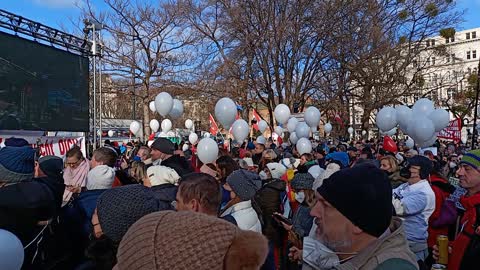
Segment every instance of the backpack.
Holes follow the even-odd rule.
[[[452,225],[455,224],[458,214],[455,204],[455,202],[451,200],[447,197],[443,202],[441,206],[440,216],[435,220],[431,221],[430,225],[435,228]],[[450,195],[455,191],[455,187],[449,183],[437,182],[431,182],[432,186],[435,186],[439,188],[444,192]]]

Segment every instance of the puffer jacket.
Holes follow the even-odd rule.
[[[226,217],[224,216],[230,215],[234,218],[239,228],[243,230],[248,230],[257,232],[262,234],[262,227],[259,219],[255,210],[253,209],[251,200],[243,201],[232,206],[225,210],[221,215],[221,217]]]
[[[154,193],[154,196],[159,200],[160,204],[165,205],[160,209],[169,209],[174,210],[172,205],[171,204],[172,202],[176,200],[176,196],[178,188],[178,187],[172,184],[163,184],[155,186],[152,186],[151,189]]]

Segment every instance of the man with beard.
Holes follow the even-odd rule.
[[[391,194],[391,188],[386,174],[371,164],[362,164],[336,172],[319,187],[316,194],[317,200],[311,211],[311,215],[315,217],[316,230],[312,228],[309,236],[304,238],[302,255],[297,252],[292,252],[291,257],[300,257],[304,263],[301,269],[357,269],[361,270],[382,269],[394,270],[399,269],[418,269],[415,257],[408,247],[401,219],[396,217],[392,218]]]

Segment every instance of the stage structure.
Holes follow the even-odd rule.
[[[0,9],[0,113],[0,129],[14,129],[53,131],[76,131],[91,132],[96,146],[98,125],[102,122],[97,120],[97,104],[96,95],[98,86],[101,96],[101,84],[97,85],[97,74],[101,78],[101,54],[103,46],[100,42],[99,30],[103,28],[101,24],[85,20],[84,38],[81,38]],[[94,95],[92,115],[94,119],[94,126],[90,129],[89,102],[89,58],[93,64],[93,87]],[[101,104],[99,110],[101,116]]]

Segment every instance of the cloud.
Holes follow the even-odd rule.
[[[78,6],[78,4],[81,4],[82,2],[78,0],[33,0],[33,2],[37,5],[50,8],[62,9],[65,8],[74,8]]]

